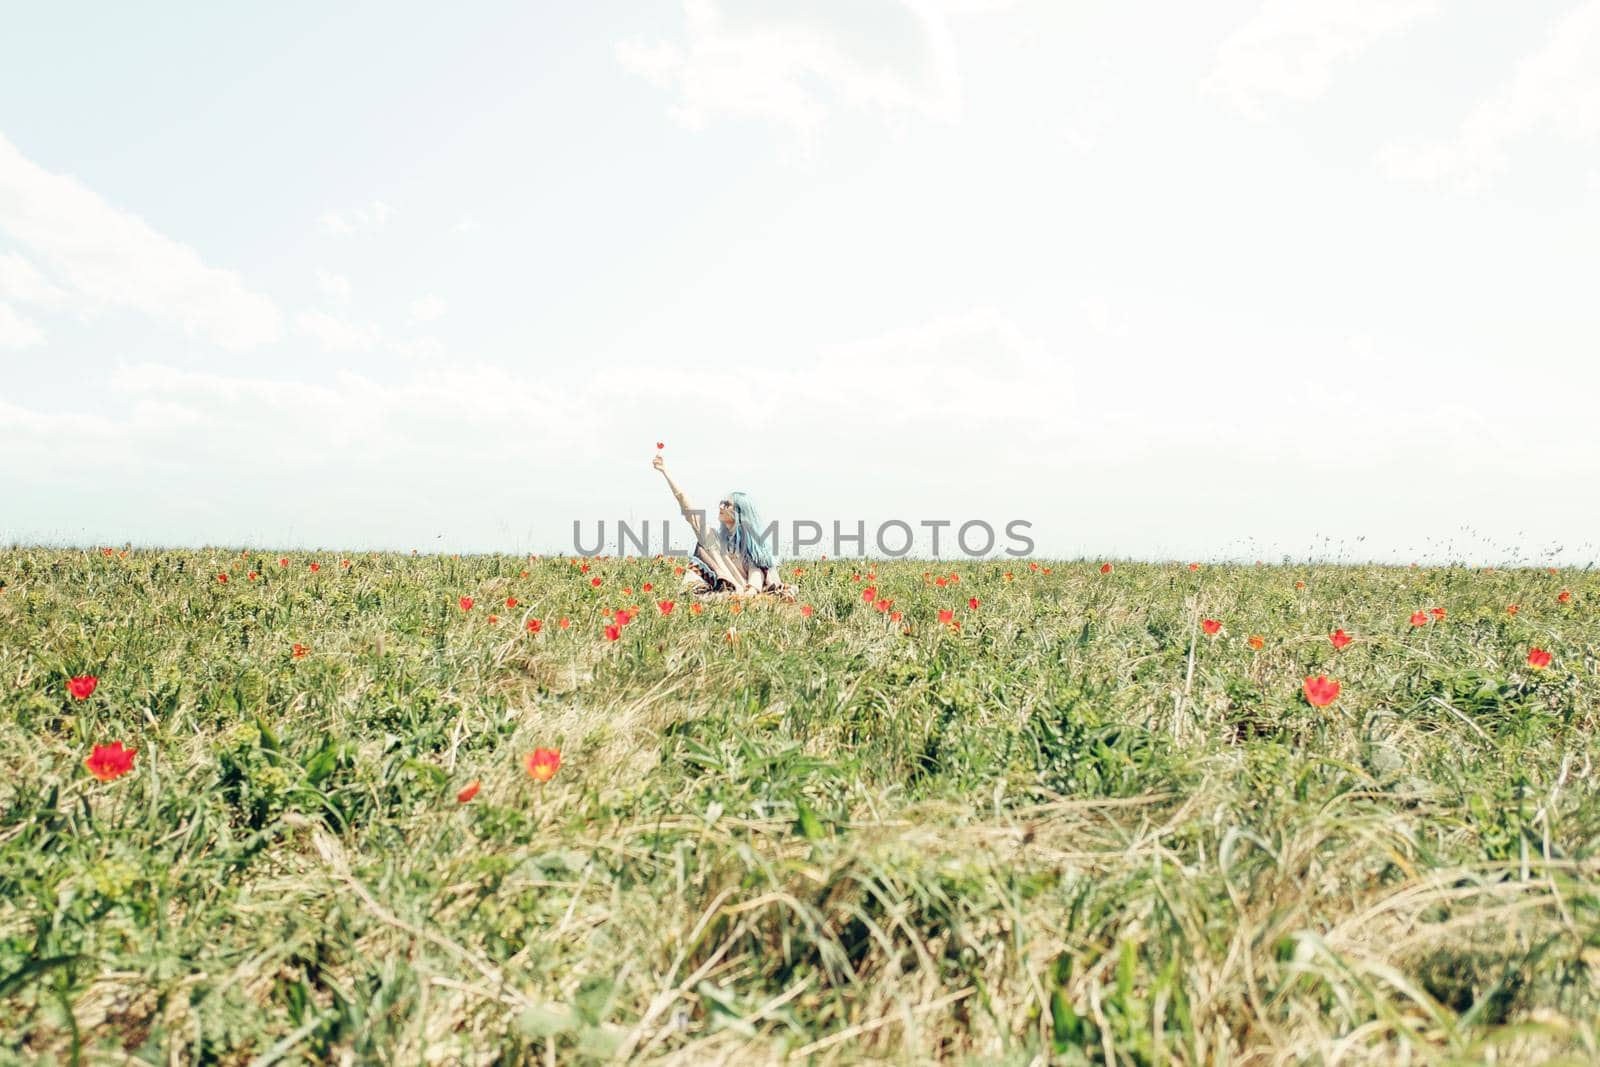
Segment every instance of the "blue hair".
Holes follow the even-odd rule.
[[[745,493],[736,491],[729,494],[729,499],[733,506],[734,522],[731,533],[723,526],[722,537],[725,549],[743,559],[746,564],[769,569],[775,566],[775,554],[762,538],[762,523],[756,507]]]

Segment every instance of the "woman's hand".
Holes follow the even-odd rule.
[[[665,473],[665,468],[663,456],[658,453],[654,458],[652,462],[653,468],[664,473]]]

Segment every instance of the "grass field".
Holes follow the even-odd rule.
[[[165,1063],[951,1062],[976,1064],[1593,1063],[1600,1059],[1600,775],[1596,764],[1600,580],[1588,573],[1454,568],[987,562],[826,562],[803,568],[800,605],[710,603],[694,614],[668,560],[467,558],[207,551],[15,549],[0,555],[0,1029],[18,1062]],[[114,741],[137,750],[130,771],[90,754]],[[1330,704],[1308,702],[1308,675],[1340,683]],[[622,626],[605,611],[638,606]],[[99,679],[81,699],[70,679]]]

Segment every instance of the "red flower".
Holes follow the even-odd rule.
[[[976,596],[969,598],[968,604],[969,610],[976,611],[979,606],[979,600]]]
[[[1446,609],[1439,607],[1430,609],[1432,616],[1436,619],[1441,620],[1446,617]]]
[[[257,572],[253,571],[249,571],[247,575],[247,580],[254,581],[258,576]]]
[[[948,624],[952,622],[954,618],[954,611],[946,609],[940,609],[938,612],[938,621],[942,624]]]
[[[1029,561],[1029,568],[1036,571],[1039,569],[1039,565],[1035,562]]]
[[[316,572],[320,570],[320,564],[316,562],[309,563],[309,568],[312,572]]]
[[[1221,624],[1219,620],[1207,618],[1202,620],[1201,626],[1205,633],[1213,636],[1219,633],[1221,628]]]
[[[873,602],[876,598],[877,591],[875,586],[868,586],[862,590],[861,598],[867,602]]]
[[[1421,611],[1416,611],[1410,617],[1410,624],[1414,627],[1419,627],[1424,625],[1428,622],[1428,618],[1427,614]]]
[[[891,621],[898,622],[902,619],[902,612],[897,610],[890,613]]]
[[[473,598],[469,596],[461,596],[458,601],[461,611],[471,611],[475,602]]]
[[[591,586],[598,588],[602,583],[601,577],[595,577],[591,579]]]
[[[89,771],[102,781],[110,781],[132,771],[137,750],[130,748],[125,749],[120,741],[107,745],[94,745],[90,756],[85,761],[85,765]]]
[[[558,627],[562,629],[566,629],[570,627],[570,620],[566,617],[561,617],[558,622]]]
[[[342,559],[340,565],[343,568],[349,568],[351,564],[350,560],[346,559]]]
[[[559,750],[538,748],[526,758],[526,765],[527,773],[533,778],[541,783],[549,781],[555,774],[559,768],[561,759]]]
[[[220,573],[216,575],[216,579],[219,583],[226,584],[228,580],[228,575],[225,573]]]
[[[939,587],[943,587],[947,584],[946,579],[942,577],[934,578],[934,584]]]
[[[1246,641],[1252,649],[1259,650],[1264,647],[1264,638],[1260,635],[1251,635]]]
[[[102,552],[104,556],[109,557],[114,554],[114,550],[109,547],[102,548]]]
[[[1569,603],[1573,595],[1567,590],[1562,590],[1559,594],[1557,598],[1560,603]]]
[[[490,613],[487,618],[488,623],[493,624],[497,624],[499,620],[498,614]]]
[[[1335,631],[1330,637],[1331,642],[1336,649],[1342,649],[1351,643],[1352,639],[1342,628]]]
[[[685,568],[680,565],[674,565],[674,575],[683,575],[685,572]]]
[[[1551,654],[1543,650],[1536,648],[1532,648],[1528,655],[1527,662],[1531,668],[1541,670],[1547,668],[1552,660]]]
[[[1332,703],[1338,696],[1341,688],[1339,682],[1329,680],[1325,675],[1320,675],[1313,678],[1308,676],[1304,679],[1303,686],[1304,695],[1311,705],[1317,707],[1323,707]]]
[[[664,443],[659,441],[655,444],[658,450],[659,451],[664,449]]]
[[[621,628],[617,625],[608,625],[604,627],[604,635],[608,641],[615,641],[620,638]]]
[[[475,780],[458,792],[457,797],[458,803],[464,804],[475,798],[481,787],[481,780]]]
[[[623,587],[621,592],[625,595],[631,595],[633,591],[631,587]]]
[[[632,621],[633,616],[629,609],[617,609],[614,614],[615,623],[619,626],[623,626]]]
[[[675,602],[668,600],[657,601],[658,609],[662,615],[670,615],[675,607]]]
[[[291,656],[296,659],[303,658],[309,651],[309,647],[297,642],[292,645],[291,652]]]
[[[279,563],[280,567],[286,568],[289,564],[289,560],[286,558],[280,558]]]
[[[811,617],[813,613],[812,605],[806,604],[801,606],[800,611],[801,615],[807,618]]]
[[[1188,566],[1189,571],[1198,571],[1199,567],[1198,563],[1191,562]]]
[[[513,596],[511,597],[507,597],[505,601],[505,606],[508,608],[513,608],[517,606],[518,602],[516,598]]]
[[[1520,607],[1516,604],[1510,604],[1506,609],[1508,614],[1514,616],[1518,613]]]
[[[93,675],[71,677],[67,686],[69,694],[76,699],[87,699],[94,691],[98,683],[98,677]]]
[[[875,601],[873,605],[875,609],[881,613],[887,611],[893,602],[886,598],[882,598]]]
[[[542,627],[542,620],[535,618],[530,618],[525,625],[529,633],[539,633]]]
[[[642,592],[649,592],[653,590],[653,584],[646,581],[641,587]]]
[[[698,615],[702,613],[704,607],[698,602],[696,602],[691,604],[690,610],[692,614]]]
[[[1107,562],[1101,565],[1100,570],[1101,574],[1108,574],[1112,573],[1113,567],[1111,563]]]
[[[1297,590],[1301,590],[1305,588],[1305,582],[1302,580],[1297,580],[1295,583],[1295,587]]]
[[[581,573],[587,573],[589,569],[589,564],[585,563],[582,563],[579,568]]]

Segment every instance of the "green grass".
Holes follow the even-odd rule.
[[[834,562],[806,567],[798,606],[709,604],[694,616],[668,561],[466,558],[289,554],[71,550],[17,548],[0,552],[0,1027],[17,1062],[750,1063],[1591,1063],[1600,1055],[1600,769],[1595,766],[1600,580],[1580,573],[1321,566],[1241,567],[1076,563]],[[93,745],[114,740],[139,749],[133,773],[102,783],[83,767]],[[522,767],[534,747],[560,748],[561,770],[541,786]],[[1342,683],[1332,706],[1313,709],[1300,694],[1308,673]],[[602,637],[602,608],[641,606],[616,643]],[[905,615],[898,624],[861,599],[868,583]],[[88,700],[70,698],[65,682],[80,673],[101,678]],[[1447,616],[1413,628],[1410,613],[1437,607]],[[1533,646],[1554,654],[1548,670],[1528,667]],[[1326,636],[1341,626],[1357,639],[1340,652]]]

